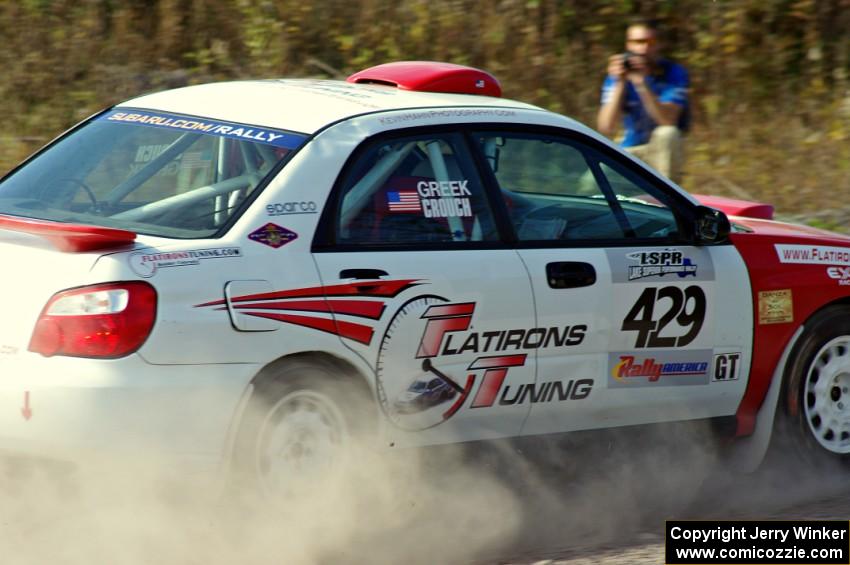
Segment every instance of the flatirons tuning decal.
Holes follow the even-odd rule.
[[[309,328],[337,335],[367,345],[371,343],[374,331],[373,322],[343,320],[340,316],[358,318],[362,320],[376,321],[380,320],[386,308],[386,299],[393,298],[409,288],[423,283],[414,279],[394,280],[359,281],[354,283],[276,291],[232,297],[230,307],[243,314]],[[226,300],[217,300],[196,305],[197,308],[210,308],[223,311],[229,309]]]

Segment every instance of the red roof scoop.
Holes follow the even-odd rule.
[[[0,215],[0,229],[21,232],[41,236],[48,240],[61,251],[68,252],[82,252],[112,248],[131,244],[135,240],[137,233],[126,230],[80,224],[63,223],[46,220],[4,215]]]
[[[346,79],[348,82],[361,84],[368,83],[389,85],[404,90],[426,92],[433,92],[480,95],[496,97],[500,97],[502,91],[499,81],[492,75],[484,71],[470,67],[448,63],[424,61],[405,61],[379,65],[354,73]]]

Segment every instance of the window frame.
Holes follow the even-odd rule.
[[[449,251],[499,249],[665,247],[680,245],[708,245],[696,241],[695,229],[698,207],[663,178],[633,162],[628,156],[592,137],[578,131],[562,127],[532,124],[488,122],[468,122],[396,129],[377,133],[362,140],[346,160],[332,187],[318,222],[312,244],[312,252],[319,253],[330,252]],[[442,134],[460,134],[472,159],[499,235],[499,240],[475,242],[336,243],[336,222],[339,215],[343,191],[351,173],[361,157],[376,144],[414,136],[434,136]],[[476,139],[476,134],[489,132],[560,138],[583,154],[614,215],[625,214],[601,168],[600,163],[614,164],[618,173],[624,176],[650,195],[660,194],[676,220],[679,232],[667,238],[627,237],[607,239],[559,240],[519,240],[497,179]],[[731,240],[727,239],[710,245],[731,245]]]
[[[317,225],[312,247],[312,252],[340,252],[363,251],[375,252],[398,251],[423,251],[438,250],[442,251],[503,249],[511,247],[510,233],[504,228],[510,223],[504,204],[496,199],[492,193],[493,187],[483,176],[476,148],[471,145],[467,133],[456,124],[397,129],[380,133],[366,138],[356,147],[344,164],[331,190]],[[344,191],[352,173],[361,159],[377,145],[413,137],[442,136],[456,136],[470,157],[482,189],[484,200],[489,208],[498,238],[490,241],[469,241],[411,242],[392,243],[388,242],[366,242],[356,243],[338,242],[336,224],[340,215]]]

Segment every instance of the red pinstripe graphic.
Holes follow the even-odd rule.
[[[354,340],[367,345],[371,342],[374,330],[367,326],[360,324],[350,322],[334,320],[329,318],[320,318],[288,314],[269,313],[261,312],[246,312],[245,314],[257,317],[275,320],[318,330]]]
[[[353,283],[277,291],[247,295],[233,298],[231,302],[244,302],[261,300],[275,300],[293,298],[318,298],[328,296],[357,296],[394,297],[410,287],[420,284],[416,279],[402,279],[404,280],[388,281],[381,280],[373,281],[360,281]],[[225,300],[217,300],[196,305],[195,307],[215,306],[225,304]]]
[[[261,309],[335,313],[376,319],[380,318],[385,308],[384,302],[374,301],[338,300],[327,301],[318,299],[316,300],[295,300],[283,302],[254,302],[235,305],[235,309]]]
[[[424,318],[435,318],[472,315],[474,311],[476,303],[471,302],[469,303],[461,303],[445,305],[436,305],[430,306],[422,316]]]
[[[518,354],[514,355],[482,357],[476,359],[468,368],[470,370],[508,367],[525,365],[524,364],[528,354]]]

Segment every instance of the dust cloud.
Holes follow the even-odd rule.
[[[217,481],[182,474],[168,462],[147,454],[106,458],[82,471],[9,460],[3,464],[0,492],[0,547],[4,561],[19,564],[190,564],[219,565],[235,563],[305,565],[331,563],[407,564],[504,563],[506,559],[541,555],[542,548],[591,548],[623,541],[646,532],[662,537],[665,518],[762,518],[786,502],[828,494],[831,489],[846,489],[846,474],[832,468],[820,474],[802,473],[799,462],[781,458],[749,478],[729,472],[718,452],[711,430],[701,422],[645,428],[631,428],[493,443],[383,452],[363,448],[346,468],[341,481],[334,476],[313,476],[297,486],[298,496],[278,499],[258,493],[252,486],[229,483],[224,490]]]

